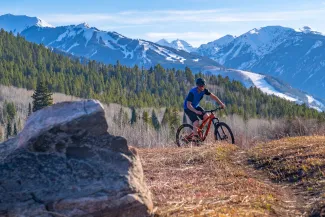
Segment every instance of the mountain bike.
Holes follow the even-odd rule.
[[[197,145],[203,142],[204,142],[208,135],[211,125],[212,123],[214,127],[214,134],[215,140],[218,140],[227,142],[233,144],[235,144],[235,142],[233,134],[230,128],[226,123],[222,122],[220,122],[218,118],[214,115],[214,112],[221,109],[222,108],[216,108],[216,109],[205,111],[205,113],[211,113],[209,117],[202,122],[198,129],[198,137],[194,135],[193,130],[193,126],[189,124],[182,124],[178,129],[176,135],[176,142],[177,146],[182,147]]]

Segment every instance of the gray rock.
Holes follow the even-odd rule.
[[[99,102],[94,100],[75,102],[68,102],[57,104],[34,113],[28,120],[24,129],[17,137],[0,145],[0,216],[12,217],[17,216],[92,216],[132,216],[136,217],[148,216],[151,212],[153,206],[150,193],[145,183],[141,163],[138,155],[128,147],[127,142],[124,138],[110,135],[107,131],[107,125],[103,108]]]

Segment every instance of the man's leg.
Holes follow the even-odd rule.
[[[194,135],[198,135],[199,120],[197,116],[197,114],[196,114],[192,111],[188,109],[185,109],[184,111],[187,115],[191,121],[193,126],[193,133]]]
[[[208,117],[209,119],[210,114],[206,113],[205,113],[203,119],[204,122]]]
[[[198,115],[199,118],[203,121],[204,121],[211,115],[209,113],[205,113],[204,109],[203,108],[199,106],[200,107],[195,108],[200,111],[205,115]]]
[[[193,134],[197,136],[198,135],[199,121],[200,120],[197,120],[193,122]]]

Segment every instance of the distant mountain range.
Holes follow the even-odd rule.
[[[254,29],[238,37],[231,37],[223,38],[199,47],[198,51],[201,55],[206,56],[218,62],[226,67],[252,71],[274,76],[289,83],[294,87],[308,92],[318,97],[325,98],[325,36],[321,33],[313,30],[309,27],[304,27],[297,30],[279,26],[269,26],[262,28]]]
[[[192,47],[189,43],[183,40],[178,39],[173,41],[169,43],[167,40],[163,39],[160,40],[156,42],[156,43],[162,46],[170,47],[175,49],[178,50],[182,50],[191,53],[196,51],[196,48]]]
[[[3,28],[5,31],[12,32],[16,35],[26,29],[33,26],[44,27],[52,27],[51,25],[44,21],[36,17],[29,17],[24,15],[18,16],[16,16],[11,14],[8,14],[0,16],[0,28]]]
[[[169,68],[184,69],[186,65],[196,71],[200,70],[206,66],[221,66],[217,62],[206,57],[203,57],[197,54],[192,54],[184,51],[162,46],[149,41],[138,39],[132,39],[124,36],[116,32],[112,32],[102,31],[94,27],[90,27],[85,23],[74,25],[53,27],[40,19],[35,17],[8,15],[0,16],[0,28],[4,28],[7,31],[12,31],[16,34],[18,33],[26,38],[26,40],[61,50],[74,55],[96,60],[108,64],[116,64],[117,61],[124,65],[132,66],[136,64],[141,67],[143,66],[147,68],[159,64]]]
[[[309,106],[319,111],[325,111],[325,100],[318,98],[312,96],[312,95],[298,89],[294,88],[289,84],[282,81],[271,76],[260,74],[242,70],[230,69],[215,67],[202,71],[207,74],[220,75],[224,77],[229,77],[229,79],[239,81],[243,84],[248,88],[254,86],[260,89],[261,91],[270,95],[274,95],[288,100],[294,102],[298,104],[302,104],[304,103]]]
[[[167,68],[183,69],[187,66],[192,69],[194,73],[201,72],[220,74],[242,82],[248,87],[253,85],[258,87],[263,91],[269,94],[274,94],[298,103],[305,103],[319,110],[324,110],[324,103],[320,98],[325,98],[324,84],[325,80],[325,45],[325,36],[307,27],[298,30],[277,26],[266,27],[252,30],[238,37],[227,35],[215,41],[202,45],[196,49],[186,42],[178,39],[169,43],[167,40],[161,40],[156,43],[140,39],[131,39],[116,32],[102,31],[94,27],[90,27],[85,23],[74,25],[54,27],[37,17],[19,16],[9,14],[0,16],[0,27],[8,31],[12,31],[15,35],[19,33],[29,41],[45,45],[55,51],[59,50],[70,55],[91,59],[110,64],[114,64],[118,61],[124,65],[132,66],[136,64],[148,68],[158,63]],[[257,74],[247,71],[254,71],[262,74]],[[299,91],[297,87],[307,92]],[[281,82],[282,78],[286,83]],[[313,98],[312,95],[319,97]]]

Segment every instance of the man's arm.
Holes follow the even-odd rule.
[[[202,112],[197,110],[193,107],[191,103],[193,102],[187,101],[187,108],[195,113],[199,115],[202,115]]]
[[[225,104],[223,103],[222,102],[217,96],[212,93],[210,95],[211,99],[215,100],[220,106],[220,107],[225,108]]]
[[[199,115],[203,114],[201,112],[196,110],[192,105],[192,101],[194,100],[194,94],[190,92],[187,97],[187,102],[186,104],[188,109]]]

